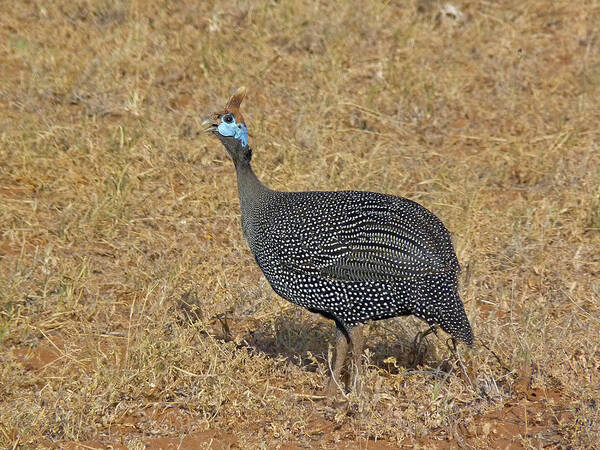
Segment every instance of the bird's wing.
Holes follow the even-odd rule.
[[[322,275],[329,278],[346,281],[366,280],[371,281],[389,281],[455,270],[453,263],[454,254],[450,246],[441,246],[436,235],[432,235],[424,224],[412,224],[407,220],[392,213],[383,214],[379,213],[362,218],[355,228],[356,232],[342,241],[338,241],[335,251],[338,256],[329,260],[319,268]]]
[[[296,234],[297,238],[289,238],[295,245],[287,251],[285,244],[281,247],[280,260],[289,268],[317,274],[324,278],[342,281],[386,281],[391,282],[402,279],[458,270],[458,264],[446,229],[434,215],[416,203],[402,199],[402,203],[396,202],[384,205],[361,205],[359,210],[344,214],[337,223],[324,226],[314,225],[319,229],[319,233],[308,233],[304,236]],[[280,243],[286,242],[285,237]]]

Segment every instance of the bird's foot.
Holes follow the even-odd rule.
[[[437,328],[436,324],[423,332],[419,332],[415,337],[412,348],[411,353],[411,357],[410,366],[415,367],[422,364],[427,348],[425,337],[432,333],[436,334]]]

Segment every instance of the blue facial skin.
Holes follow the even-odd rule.
[[[218,126],[218,131],[221,135],[226,136],[230,136],[235,138],[241,141],[243,147],[246,147],[248,144],[248,136],[247,129],[244,123],[236,123],[234,115],[229,113],[221,116],[221,122]]]

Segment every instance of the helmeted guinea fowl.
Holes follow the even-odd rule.
[[[321,192],[281,192],[272,190],[263,185],[252,170],[251,161],[252,152],[248,143],[247,129],[239,109],[246,90],[241,87],[230,99],[225,109],[205,121],[210,131],[219,138],[233,160],[236,169],[243,231],[258,264],[275,292],[287,300],[335,321],[337,328],[335,361],[328,389],[329,394],[334,394],[349,344],[358,370],[362,346],[362,333],[360,325],[368,321],[413,314],[433,326],[438,326],[455,338],[472,346],[473,334],[457,289],[459,265],[447,230],[436,216],[419,204],[407,199],[379,193],[355,191]]]

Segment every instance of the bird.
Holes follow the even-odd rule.
[[[352,376],[353,383],[360,374],[360,360],[363,349],[363,325],[372,321],[413,314],[431,326],[421,337],[440,328],[449,334],[454,344],[459,341],[473,346],[473,332],[458,292],[459,263],[448,230],[434,214],[417,202],[394,195],[356,190],[288,192],[269,189],[259,180],[252,167],[252,150],[249,144],[248,129],[239,108],[247,93],[243,86],[233,93],[223,110],[211,114],[202,124],[205,131],[217,137],[233,161],[236,173],[243,233],[259,267],[275,292],[284,299],[334,321],[336,326],[335,353],[325,394],[331,396],[344,389],[340,381],[340,375],[350,348],[354,370]]]

